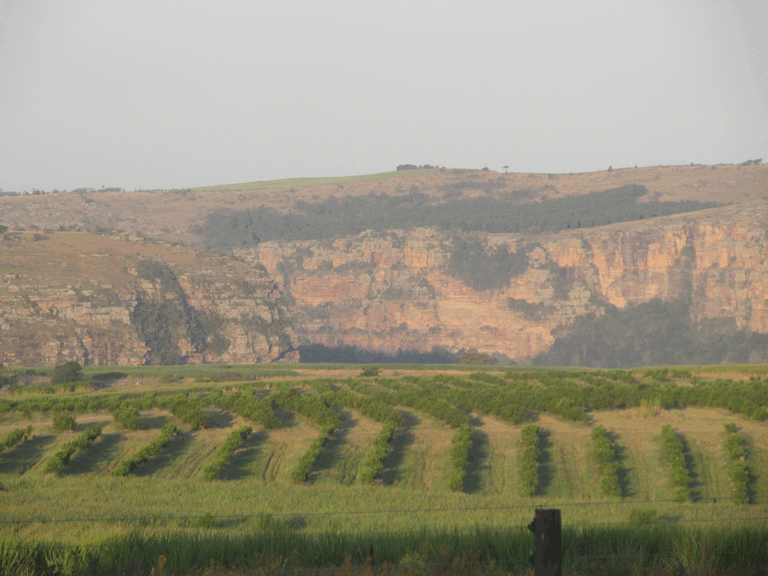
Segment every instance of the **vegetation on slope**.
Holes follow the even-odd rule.
[[[203,233],[209,246],[224,249],[233,249],[256,245],[266,241],[316,240],[356,234],[366,230],[378,231],[419,227],[430,227],[456,232],[479,231],[483,232],[532,234],[604,225],[700,210],[717,206],[713,202],[704,203],[696,201],[664,202],[654,201],[636,202],[648,192],[644,186],[631,185],[601,192],[530,202],[531,190],[512,191],[500,197],[468,198],[451,198],[450,194],[440,202],[414,188],[407,194],[393,196],[372,193],[367,196],[334,197],[314,203],[298,201],[295,212],[287,213],[263,206],[253,210],[210,213],[202,227],[193,231]]]
[[[155,365],[177,365],[185,362],[178,345],[179,340],[188,339],[197,352],[211,351],[218,354],[225,352],[231,343],[219,333],[221,319],[214,315],[197,310],[188,304],[186,294],[180,285],[173,271],[165,264],[150,260],[142,260],[136,266],[139,277],[158,284],[163,297],[156,301],[148,298],[146,294],[137,296],[137,303],[131,314],[131,323],[136,326],[140,336],[149,349],[149,363]]]
[[[706,319],[696,322],[692,321],[689,304],[684,300],[665,301],[655,298],[650,301],[621,310],[606,303],[604,316],[589,314],[577,317],[570,326],[558,328],[553,334],[557,337],[551,348],[534,359],[534,364],[545,366],[587,366],[613,368],[638,366],[699,365],[729,363],[746,363],[758,358],[765,358],[768,350],[768,335],[737,328],[734,319]]]

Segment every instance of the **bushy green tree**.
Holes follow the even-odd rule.
[[[51,384],[53,385],[77,382],[82,381],[82,366],[76,361],[69,361],[61,365],[59,365],[54,368],[51,378]]]

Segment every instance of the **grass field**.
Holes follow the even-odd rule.
[[[659,384],[641,372],[611,373],[539,370],[529,372],[490,370],[474,375],[453,366],[420,370],[408,366],[386,367],[390,379],[354,378],[361,367],[300,366],[295,377],[259,380],[255,382],[216,382],[216,367],[113,368],[123,379],[95,391],[52,394],[13,394],[0,398],[0,441],[12,430],[32,424],[32,436],[0,452],[0,568],[10,566],[13,551],[25,550],[36,573],[77,574],[85,557],[71,556],[72,571],[51,565],[40,571],[39,555],[52,548],[85,554],[84,544],[100,550],[109,541],[131,549],[148,548],[156,551],[141,564],[149,571],[170,541],[228,542],[213,559],[224,566],[243,561],[242,538],[250,539],[252,550],[285,554],[285,547],[310,538],[330,539],[314,561],[301,549],[299,565],[312,566],[342,562],[347,555],[330,543],[348,541],[356,563],[365,562],[365,541],[383,547],[378,561],[401,562],[427,540],[436,551],[448,541],[453,560],[466,553],[450,535],[463,530],[474,531],[483,562],[494,559],[512,570],[515,561],[494,549],[496,539],[526,543],[525,527],[537,506],[559,507],[575,547],[579,530],[645,530],[636,518],[644,512],[653,530],[676,530],[677,545],[695,550],[703,530],[717,530],[724,542],[738,529],[747,529],[745,539],[765,537],[768,514],[768,423],[717,406],[689,405],[649,410],[637,404],[600,410],[585,408],[586,419],[558,416],[556,408],[526,409],[524,423],[515,423],[496,413],[454,404],[452,409],[467,417],[473,433],[462,491],[450,491],[453,427],[430,405],[393,404],[401,422],[383,460],[383,473],[371,486],[357,480],[369,447],[383,426],[356,408],[331,403],[334,393],[395,399],[392,390],[433,390],[436,405],[456,391],[513,391],[528,383],[541,390],[570,385],[575,392],[609,384],[623,392],[663,389],[686,391],[706,385],[702,369],[692,384],[686,375]],[[53,430],[53,410],[22,412],[26,402],[119,398],[137,404],[150,391],[167,398],[186,389],[202,405],[211,425],[194,429],[164,408],[141,409],[142,430],[125,430],[106,408],[77,412],[78,428],[100,423],[103,433],[91,446],[76,453],[58,476],[43,473],[44,462],[77,434]],[[323,446],[305,483],[292,484],[291,473],[321,430],[312,418],[276,404],[271,406],[281,425],[270,430],[233,412],[205,404],[205,397],[223,392],[226,398],[238,389],[253,390],[260,403],[292,387],[302,396],[321,398],[338,419],[337,429]],[[676,502],[661,448],[660,431],[668,423],[685,441],[691,501]],[[724,445],[724,424],[734,422],[747,447],[746,463],[750,473],[748,506],[735,504]],[[621,499],[606,497],[602,491],[590,431],[599,423],[609,430],[618,462]],[[538,482],[534,498],[520,497],[521,428],[531,421],[540,427]],[[166,423],[174,423],[180,431],[165,448],[126,478],[109,474],[120,462],[157,438]],[[248,424],[255,432],[237,449],[217,479],[206,483],[202,472],[230,432]],[[174,570],[186,570],[200,559],[191,553],[169,559]],[[258,548],[271,538],[283,538],[272,549]],[[719,386],[738,387],[740,380],[724,381],[718,373]],[[90,378],[105,371],[87,368]],[[763,382],[752,374],[752,388]],[[742,369],[733,366],[728,373],[738,375]],[[606,550],[604,541],[590,550]],[[323,374],[323,381],[306,378]]]
[[[410,176],[427,174],[438,170],[435,169],[415,169],[364,175],[336,177],[310,177],[248,182],[243,183],[198,187],[191,189],[197,192],[220,191],[244,191],[272,189],[299,188],[334,184],[378,181]]]

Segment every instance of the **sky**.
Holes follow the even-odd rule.
[[[118,187],[128,189],[177,188],[294,177],[354,175],[390,171],[404,163],[526,172],[571,173],[638,165],[735,163],[768,156],[768,4],[765,0],[523,1],[445,0],[377,1],[215,0],[0,0],[0,189],[13,190]]]

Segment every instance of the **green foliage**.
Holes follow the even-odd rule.
[[[360,376],[361,377],[377,377],[379,374],[379,368],[377,367],[367,367],[361,371]]]
[[[387,457],[389,444],[395,433],[398,426],[395,421],[387,421],[374,439],[371,446],[362,463],[362,470],[359,475],[358,482],[362,484],[370,484],[381,475],[384,469],[383,460]]]
[[[51,378],[51,385],[73,383],[78,382],[82,380],[82,367],[77,361],[69,361],[64,364],[56,366],[53,370]]]
[[[540,439],[539,433],[540,431],[539,426],[530,423],[521,430],[521,441],[523,448],[520,465],[518,472],[520,483],[520,492],[522,496],[531,497],[535,494],[539,479],[539,464],[538,460],[541,454],[539,449]]]
[[[495,358],[487,354],[475,352],[465,352],[461,357],[460,362],[461,364],[480,365],[493,365],[498,363],[498,359]]]
[[[163,448],[169,444],[178,431],[175,425],[171,424],[167,424],[161,428],[159,437],[143,448],[137,453],[120,462],[110,473],[114,476],[127,476],[137,467],[158,454]]]
[[[684,446],[682,441],[678,434],[674,431],[670,425],[665,425],[662,429],[661,435],[662,439],[664,457],[670,467],[670,483],[675,489],[675,499],[682,502],[690,499],[689,485],[691,481],[691,477],[687,467],[684,452]]]
[[[456,232],[479,231],[483,232],[531,234],[595,226],[694,211],[717,206],[717,204],[694,201],[670,202],[636,202],[648,192],[644,186],[631,185],[615,189],[554,199],[543,197],[540,202],[529,202],[531,190],[509,191],[498,197],[462,198],[458,189],[449,190],[445,198],[432,198],[416,190],[396,196],[372,193],[367,196],[332,197],[315,203],[296,202],[296,212],[286,213],[267,207],[236,212],[215,212],[208,215],[201,231],[210,247],[229,249],[255,245],[267,241],[315,240],[356,234],[365,230],[375,231],[421,227],[439,228]],[[503,177],[494,188],[504,189]],[[464,187],[478,188],[473,182]]]
[[[206,512],[199,517],[194,519],[193,526],[200,528],[207,529],[212,529],[219,528],[220,524],[219,520],[213,516],[210,512]]]
[[[598,469],[602,477],[600,482],[601,488],[606,495],[612,497],[621,497],[622,493],[618,479],[618,462],[615,461],[615,452],[605,427],[599,425],[594,427],[591,434],[594,444],[594,453],[598,463]]]
[[[733,422],[729,422],[725,424],[724,423],[724,428],[727,433],[731,434],[735,434],[737,431],[737,425]]]
[[[750,480],[750,475],[749,470],[745,462],[747,455],[747,451],[744,445],[745,439],[736,433],[736,426],[728,422],[725,426],[727,436],[724,445],[726,451],[727,457],[730,462],[728,469],[728,475],[731,482],[733,492],[736,502],[740,504],[745,504],[749,503],[749,499],[748,488]]]
[[[599,316],[593,313],[577,317],[570,326],[559,328],[552,334],[557,337],[551,348],[533,359],[534,364],[552,366],[596,366],[613,368],[639,366],[724,364],[729,363],[747,363],[753,353],[764,354],[768,344],[768,335],[737,328],[733,319],[706,319],[696,322],[692,321],[688,302],[681,300],[666,302],[654,297],[651,301],[621,310],[611,305],[605,305],[605,315]],[[652,370],[648,375],[655,379],[666,378],[670,372]]]
[[[657,509],[648,509],[634,508],[630,510],[629,523],[634,526],[639,527],[645,526],[651,524],[657,516]]]
[[[53,426],[54,430],[61,431],[70,431],[75,429],[77,425],[75,416],[68,412],[60,412],[55,414],[53,420]]]
[[[131,314],[131,322],[137,329],[141,338],[149,348],[149,360],[151,365],[176,365],[185,363],[177,343],[182,339],[189,339],[195,351],[201,353],[208,350],[220,354],[227,350],[230,342],[218,332],[223,320],[215,316],[197,310],[188,303],[186,294],[178,282],[175,273],[165,264],[151,260],[141,260],[136,267],[138,276],[147,281],[159,283],[161,292],[165,297],[157,301],[150,300],[143,294],[137,295],[137,303]]]
[[[453,246],[447,268],[447,272],[475,290],[485,290],[498,289],[508,286],[511,278],[522,274],[528,269],[528,256],[526,248],[510,253],[506,245],[500,245],[489,251],[478,239],[464,240],[461,236],[455,235],[452,242]]]
[[[334,432],[334,428],[330,426],[325,426],[321,428],[320,433],[301,457],[299,461],[291,473],[291,478],[294,483],[301,483],[306,481],[316,460],[321,453],[324,445]]]
[[[63,446],[59,451],[47,460],[43,468],[43,472],[47,474],[57,474],[62,467],[68,465],[73,454],[78,450],[84,450],[101,434],[102,430],[101,426],[97,425],[90,425],[77,437]]]
[[[115,420],[126,430],[138,430],[142,428],[142,424],[139,410],[135,405],[127,403],[123,403],[114,408],[112,413]]]
[[[467,464],[472,441],[472,430],[468,424],[462,424],[456,431],[452,439],[451,454],[452,471],[449,480],[449,487],[453,492],[461,491],[463,488]]]
[[[530,320],[535,321],[541,320],[553,307],[548,306],[543,303],[530,303],[523,299],[508,298],[507,303],[508,309],[518,312]]]
[[[242,417],[259,424],[266,429],[274,429],[280,427],[280,421],[275,415],[269,402],[263,401],[256,396],[254,388],[246,388],[246,389],[235,392],[227,396],[223,395],[220,390],[207,397],[204,401],[209,405],[215,405],[223,410],[230,411]]]
[[[203,473],[205,480],[210,481],[214,480],[219,474],[240,445],[249,437],[253,429],[249,426],[244,426],[229,434],[226,440],[218,450],[214,458],[214,461],[205,467]]]
[[[321,426],[320,434],[310,445],[292,471],[291,475],[293,482],[298,483],[306,481],[316,460],[322,452],[322,448],[333,433],[341,425],[338,417],[329,407],[325,399],[314,395],[300,394],[294,387],[284,391],[273,394],[267,398],[273,402],[285,408],[300,413]]]
[[[181,392],[168,399],[156,402],[157,407],[168,409],[173,415],[194,428],[192,429],[209,427],[211,423],[209,418],[205,415],[201,403],[194,399],[190,398],[187,393]]]
[[[8,433],[0,442],[0,452],[17,444],[23,439],[26,438],[31,437],[33,428],[30,425],[25,428],[17,428]]]

